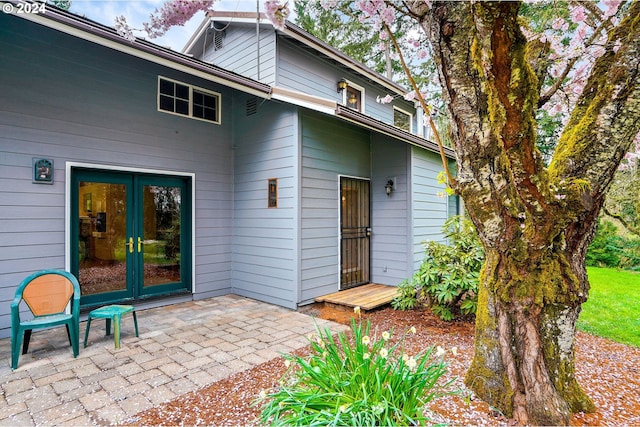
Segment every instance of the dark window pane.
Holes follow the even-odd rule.
[[[188,101],[185,101],[177,99],[176,102],[176,107],[175,112],[181,114],[188,115],[189,113],[189,105]]]
[[[205,119],[213,121],[218,121],[216,115],[216,111],[215,109],[207,108],[205,110]]]
[[[160,109],[162,110],[174,112],[174,102],[173,98],[162,95],[160,97]]]
[[[203,105],[203,94],[196,91],[193,91],[193,103],[199,105]]]
[[[176,84],[176,97],[179,98],[185,99],[189,99],[189,87],[184,85]]]
[[[204,116],[203,107],[202,107],[198,105],[194,105],[193,108],[193,116],[196,117],[200,118],[204,118]]]
[[[173,96],[174,94],[174,83],[166,80],[161,79],[160,82],[160,93],[163,94]]]
[[[217,108],[217,97],[213,96],[205,96],[205,101],[204,105],[207,107],[212,108]]]

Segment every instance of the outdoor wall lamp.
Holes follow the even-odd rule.
[[[393,190],[394,184],[393,180],[389,179],[386,184],[385,187],[385,191],[387,196],[390,197],[391,194]]]
[[[348,85],[347,81],[344,78],[337,82],[337,92],[340,92],[346,90]]]

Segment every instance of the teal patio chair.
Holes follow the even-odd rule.
[[[62,270],[42,270],[31,275],[24,279],[17,289],[11,307],[12,334],[11,339],[11,369],[17,369],[21,343],[23,343],[22,355],[27,353],[32,330],[65,325],[68,337],[73,350],[74,358],[79,354],[79,325],[80,287],[76,278],[71,274]],[[32,319],[20,320],[20,305],[23,300],[33,315]],[[66,307],[71,302],[70,313],[66,313]]]

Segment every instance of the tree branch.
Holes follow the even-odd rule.
[[[584,209],[590,210],[593,203],[600,203],[609,184],[621,160],[630,147],[634,138],[640,129],[640,2],[633,2],[627,14],[620,24],[611,32],[605,54],[597,59],[584,89],[560,138],[549,169],[550,174],[557,180],[582,180],[582,188],[589,187],[589,196],[581,201]],[[614,51],[615,42],[620,42],[619,49]]]
[[[538,107],[541,107],[548,102],[553,95],[557,92],[559,88],[563,86],[565,79],[578,61],[582,60],[582,56],[575,56],[568,61],[564,69],[556,81],[540,98],[538,102]],[[612,25],[608,20],[600,24],[585,43],[585,46],[589,46],[600,36],[600,32],[607,26],[606,24]]]
[[[630,232],[640,237],[640,227],[637,227],[625,220],[623,216],[619,214],[612,212],[605,203],[602,208],[605,214],[617,220]]]
[[[456,188],[456,179],[451,175],[443,144],[438,131],[429,113],[431,110],[424,99],[405,61],[397,41],[395,37],[386,23],[384,23],[384,27],[393,43],[393,44],[400,59],[402,67],[422,107],[425,114],[428,118],[429,125],[433,132],[438,146],[445,173],[448,181],[448,185],[452,188]]]

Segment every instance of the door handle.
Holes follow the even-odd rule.
[[[132,253],[133,253],[134,248],[133,250],[134,243],[133,238],[134,237],[130,237],[129,240],[128,247],[129,245],[129,252]]]
[[[138,247],[137,250],[138,248],[138,253],[142,252],[141,251],[142,246],[143,242],[141,238],[139,236],[137,240]]]

